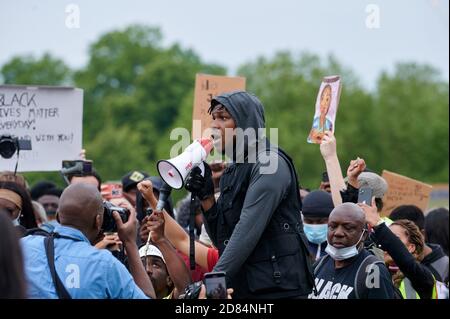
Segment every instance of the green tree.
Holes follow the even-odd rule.
[[[375,101],[376,117],[379,122],[376,128],[375,137],[379,142],[379,156],[374,158],[378,168],[384,168],[427,182],[437,182],[448,181],[448,157],[449,153],[448,142],[449,125],[448,121],[449,113],[448,99],[449,95],[448,83],[443,81],[438,71],[430,66],[409,63],[405,64],[398,64],[392,74],[384,72],[379,76]]]
[[[66,85],[71,83],[71,72],[68,66],[61,60],[52,56],[48,53],[45,53],[42,57],[36,58],[30,55],[24,56],[16,56],[2,66],[0,71],[4,84],[21,84],[25,85],[29,84],[38,85]]]

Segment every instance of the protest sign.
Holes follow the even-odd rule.
[[[237,90],[245,90],[246,85],[245,84],[246,79],[242,77],[237,77],[219,76],[203,74],[197,74],[196,76],[195,89],[193,115],[193,120],[192,135],[193,139],[196,139],[204,137],[206,128],[207,130],[210,126],[212,121],[211,115],[208,114],[208,110],[213,97],[225,92]]]
[[[335,126],[335,120],[341,92],[341,83],[340,76],[336,75],[337,76],[328,76],[323,78],[316,101],[312,128],[307,139],[307,143],[313,143],[320,144],[325,131],[330,131],[334,132]]]
[[[414,205],[420,208],[424,211],[427,209],[431,191],[432,190],[432,186],[410,178],[385,170],[383,170],[382,176],[388,184],[388,190],[383,199],[383,209],[381,213],[383,216],[387,216],[397,207],[403,205]]]
[[[1,85],[0,90],[0,136],[9,135],[22,139],[31,141],[31,150],[19,151],[18,171],[55,171],[61,169],[62,160],[78,159],[82,146],[82,123],[83,101],[83,90],[71,87],[35,86]],[[17,152],[10,159],[0,158],[0,170],[14,170],[17,159]]]

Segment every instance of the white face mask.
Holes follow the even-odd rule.
[[[19,221],[21,214],[21,212],[19,212],[18,217],[16,219],[12,220],[12,222],[14,226],[18,226],[20,225]]]
[[[339,261],[348,259],[355,256],[359,253],[357,247],[362,239],[363,235],[364,235],[365,229],[363,229],[363,231],[358,241],[355,245],[348,247],[340,248],[336,248],[329,243],[327,242],[328,244],[325,250],[330,256],[332,258],[335,260]]]

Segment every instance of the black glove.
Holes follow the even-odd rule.
[[[185,188],[193,194],[197,196],[201,200],[203,200],[210,196],[214,195],[214,186],[212,178],[212,172],[208,164],[204,162],[204,167],[205,173],[202,177],[201,170],[198,166],[191,170],[185,181]]]
[[[342,202],[350,202],[357,203],[358,201],[358,196],[359,190],[351,185],[349,183],[347,186],[347,189],[342,191],[341,189],[340,193],[342,198]]]

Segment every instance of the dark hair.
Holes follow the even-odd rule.
[[[12,182],[0,182],[0,189],[7,189],[14,192],[20,196],[22,200],[22,205],[21,214],[19,220],[20,225],[21,225],[27,229],[36,228],[37,225],[32,204],[31,199],[27,191],[20,185],[16,183]]]
[[[425,234],[427,242],[430,243],[439,244],[442,248],[447,256],[449,255],[449,210],[445,208],[438,208],[433,210],[428,213],[425,219]]]
[[[321,93],[321,97],[319,98],[322,98],[324,93],[325,89],[329,89],[330,91],[331,92],[332,92],[332,88],[330,84],[326,84],[323,88]]]
[[[54,195],[58,197],[60,197],[62,193],[62,190],[58,188],[57,187],[53,182],[47,181],[40,181],[34,185],[31,189],[31,192],[30,192],[32,200],[36,201],[41,197],[45,195]]]
[[[0,208],[0,290],[0,299],[17,299],[26,297],[26,290],[24,270],[21,249],[19,242],[17,233],[9,218],[8,214],[4,209]]]
[[[376,196],[375,201],[375,202],[377,209],[377,211],[380,212],[382,211],[384,205],[382,200],[381,198],[377,198]]]
[[[418,207],[414,205],[401,205],[394,209],[389,216],[390,219],[396,221],[394,220],[406,219],[411,221],[415,223],[421,231],[423,231],[425,227],[425,217],[423,211]]]
[[[405,219],[401,219],[396,221],[395,221],[390,225],[397,225],[403,228],[408,239],[409,243],[413,244],[416,247],[415,252],[419,261],[421,260],[423,256],[422,256],[425,244],[423,235],[415,223],[409,220]]]
[[[95,177],[98,182],[98,190],[101,191],[101,187],[102,181],[100,176],[95,169],[93,169],[91,174],[87,174],[83,175],[73,174],[67,175],[67,179],[71,182],[72,178],[76,176],[79,177],[84,177],[91,176]]]

